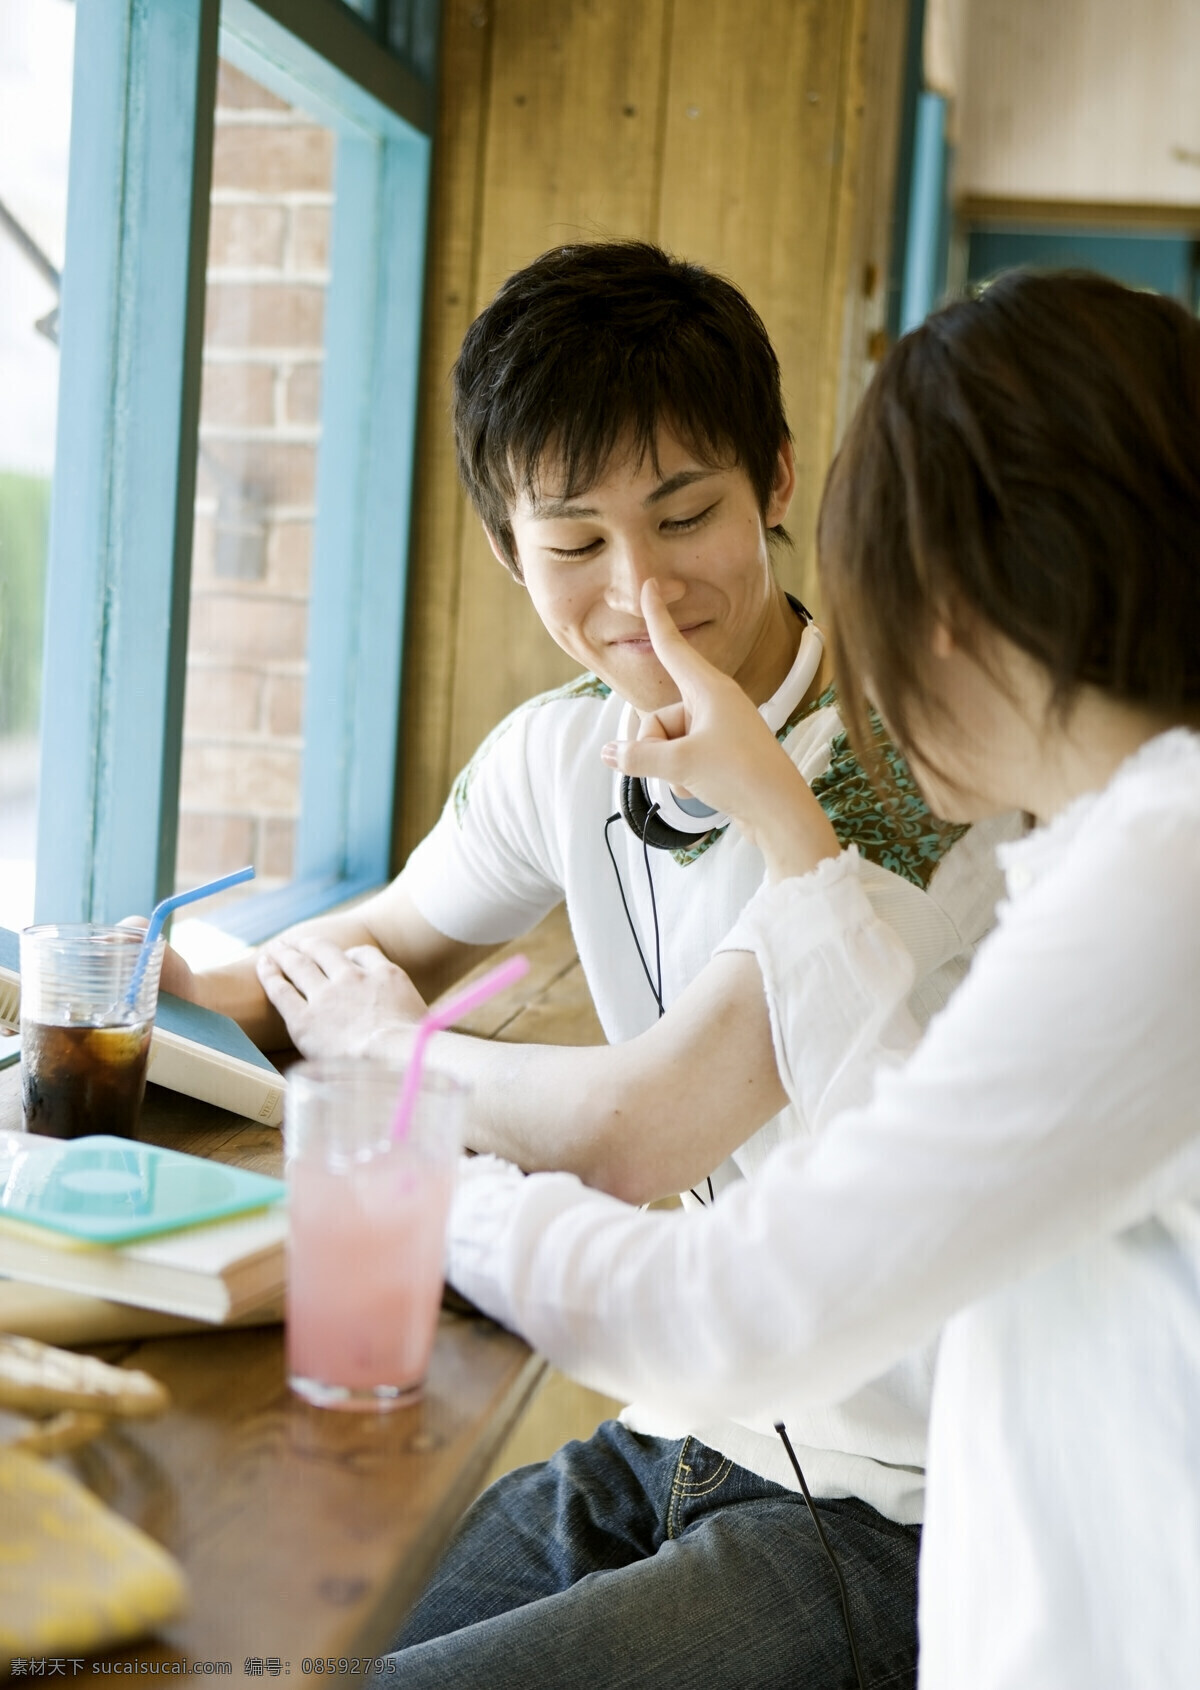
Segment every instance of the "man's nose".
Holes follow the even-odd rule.
[[[656,547],[634,543],[610,550],[610,569],[606,597],[610,608],[635,617],[641,617],[641,589],[648,580],[655,580],[665,603],[669,605],[681,599],[686,591],[686,584],[669,558],[664,558]]]

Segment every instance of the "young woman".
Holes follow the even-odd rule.
[[[604,1389],[689,1413],[835,1404],[940,1330],[921,1577],[921,1683],[925,1690],[1064,1690],[1193,1684],[1200,1655],[1200,680],[1200,325],[1174,304],[1085,275],[1014,276],[934,316],[886,359],[832,469],[821,514],[818,552],[843,693],[860,747],[870,752],[869,695],[939,814],[963,821],[1018,807],[1031,815],[1031,833],[1003,850],[1009,897],[965,984],[920,1040],[903,1007],[913,962],[863,894],[855,852],[839,853],[815,801],[738,689],[702,662],[648,586],[643,614],[684,702],[608,755],[625,772],[663,777],[729,812],[764,850],[770,877],[716,959],[736,991],[761,973],[781,1082],[819,1129],[700,1217],[639,1214],[561,1174],[529,1177],[482,1157],[465,1169],[452,1221],[451,1274],[459,1288],[568,1370]]]

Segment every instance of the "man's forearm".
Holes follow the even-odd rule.
[[[261,1050],[270,1052],[289,1048],[290,1040],[282,1019],[267,998],[257,978],[254,953],[231,964],[192,975],[190,996],[203,1006],[233,1018]]]
[[[442,1033],[430,1045],[429,1060],[472,1086],[470,1148],[500,1155],[529,1171],[566,1170],[626,1201],[643,1202],[698,1184],[787,1101],[776,1071],[760,975],[752,957],[734,952],[717,958],[662,1021],[639,1038],[613,1046],[575,1047],[511,1044]],[[380,1030],[372,1038],[370,1055],[403,1059],[411,1047],[411,1029]]]
[[[426,1062],[468,1085],[471,1094],[467,1148],[499,1155],[529,1171],[554,1169],[575,1172],[591,1184],[607,1189],[623,1152],[624,1047],[569,1047],[508,1043],[449,1032],[437,1035],[428,1048]],[[370,1040],[371,1057],[405,1061],[413,1044],[411,1029],[381,1029]]]

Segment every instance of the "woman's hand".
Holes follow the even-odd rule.
[[[695,793],[706,803],[728,813],[763,854],[771,880],[809,872],[822,858],[839,855],[841,847],[829,822],[805,781],[738,683],[709,664],[678,631],[653,580],[642,589],[641,607],[654,650],[679,689],[681,703],[644,718],[638,739],[605,746],[603,761],[624,774],[663,779],[680,795]]]

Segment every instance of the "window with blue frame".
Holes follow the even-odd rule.
[[[33,919],[44,585],[58,381],[57,304],[65,231],[75,13],[68,0],[6,0],[0,8],[0,925],[17,930]]]
[[[337,146],[337,133],[223,58],[218,67],[205,291],[206,297],[176,862],[176,885],[196,885],[253,862],[256,893],[294,881],[304,747],[304,694],[312,629],[309,605],[317,514],[316,494]],[[221,911],[205,905],[205,924]]]
[[[397,0],[360,18],[338,0],[77,0],[77,60],[90,68],[75,90],[61,317],[60,416],[49,556],[37,896],[39,919],[113,919],[246,860],[259,870],[249,897],[208,914],[224,931],[249,941],[386,879],[389,866],[415,416],[436,8],[429,0]]]

